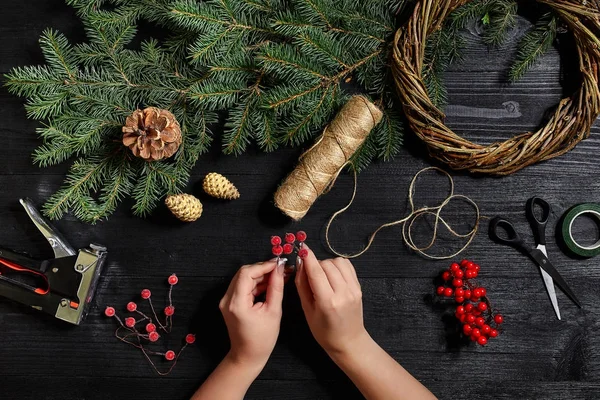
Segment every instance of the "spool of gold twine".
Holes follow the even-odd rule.
[[[351,157],[364,142],[373,128],[381,121],[383,115],[381,111],[365,97],[358,95],[353,97],[344,105],[316,143],[300,157],[298,164],[278,189],[275,194],[275,205],[283,212],[294,220],[299,220],[304,217],[317,198],[328,191],[341,171],[348,163]]]

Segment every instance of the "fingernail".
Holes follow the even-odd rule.
[[[277,273],[281,275],[285,274],[284,273],[284,268],[286,264],[287,260],[286,258],[281,258],[278,263],[277,268]]]
[[[302,270],[301,269],[303,265],[303,262],[301,258],[299,257],[297,257],[296,260],[296,267],[298,270]]]

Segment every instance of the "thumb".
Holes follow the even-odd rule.
[[[265,301],[268,307],[272,309],[281,309],[284,291],[284,269],[286,260],[281,258],[276,268],[270,274],[267,288]]]

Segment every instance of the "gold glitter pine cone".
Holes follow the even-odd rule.
[[[176,195],[169,195],[165,200],[165,204],[175,217],[184,222],[192,222],[197,220],[201,216],[203,209],[202,202],[191,194],[178,194]]]
[[[127,117],[126,122],[122,129],[123,134],[122,141],[125,146],[129,147],[134,155],[148,161],[155,161],[170,157],[176,153],[182,141],[182,137],[180,125],[173,114],[166,110],[153,107],[149,107],[142,110],[137,110]]]
[[[230,200],[236,199],[240,197],[240,193],[233,183],[229,181],[226,177],[218,173],[212,173],[208,174],[204,179],[203,184],[203,188],[206,193],[216,198]]]

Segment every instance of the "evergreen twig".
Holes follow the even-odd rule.
[[[525,34],[519,43],[515,60],[509,72],[509,79],[513,82],[519,80],[530,68],[534,66],[537,60],[550,49],[556,38],[558,23],[557,17],[551,13],[547,13],[537,21],[533,27]]]

